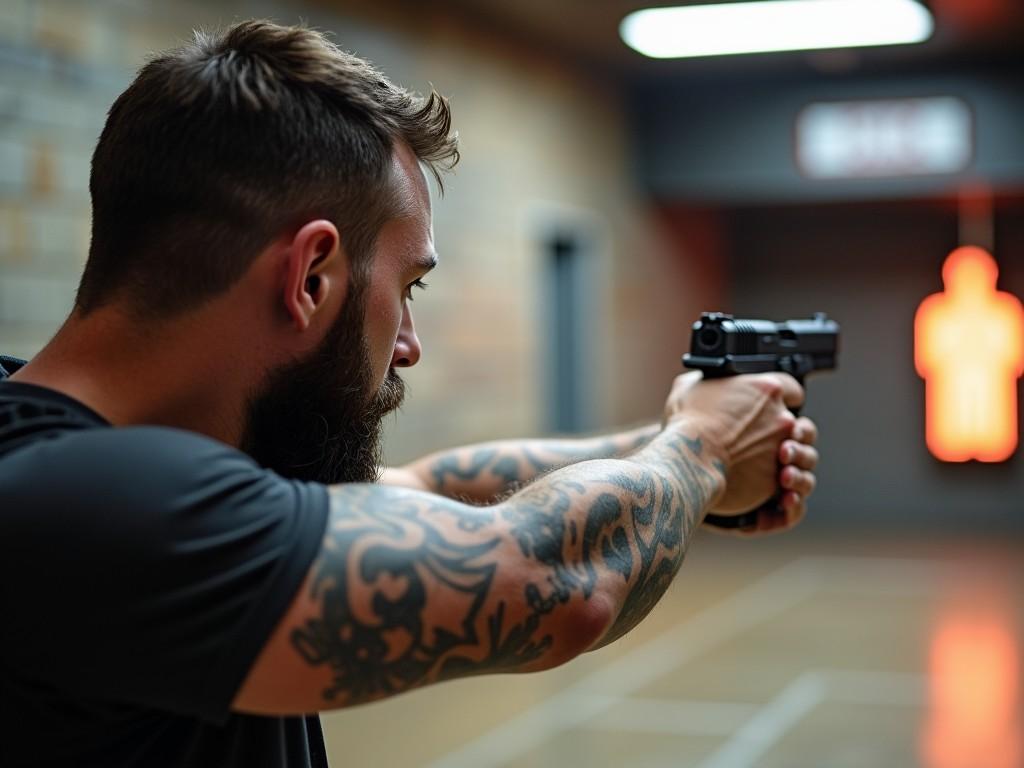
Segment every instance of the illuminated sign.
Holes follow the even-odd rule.
[[[860,178],[955,173],[966,168],[972,157],[972,122],[970,110],[962,100],[952,97],[936,97],[873,101],[818,103],[805,107],[798,116],[796,130],[796,158],[799,169],[807,177],[821,179]]]
[[[942,461],[959,462],[974,460],[985,462],[1001,462],[1011,457],[1018,443],[1017,381],[1024,372],[1024,308],[1015,296],[995,290],[999,270],[993,258],[981,248],[966,245],[951,252],[942,269],[945,291],[928,296],[921,304],[915,317],[915,366],[926,382],[926,443],[933,455]]]

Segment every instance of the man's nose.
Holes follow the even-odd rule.
[[[392,367],[411,367],[419,361],[422,350],[419,340],[416,334],[411,311],[407,304],[403,311],[403,315],[396,342],[391,363]]]

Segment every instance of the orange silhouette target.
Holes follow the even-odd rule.
[[[932,454],[942,461],[961,462],[972,460],[995,462],[1006,460],[1014,453],[1018,441],[1017,380],[1024,372],[1024,307],[1014,295],[996,290],[998,268],[992,256],[979,247],[963,246],[950,253],[941,272],[946,291],[928,296],[921,304],[915,317],[915,366],[926,383],[926,443]]]

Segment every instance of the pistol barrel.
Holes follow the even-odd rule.
[[[814,371],[835,369],[838,347],[839,325],[821,312],[809,319],[797,319],[780,322],[754,319],[736,319],[730,315],[718,313],[705,313],[693,327],[690,352],[683,357],[683,365],[689,368],[699,369],[709,376],[722,376],[773,371],[790,373],[800,379]]]

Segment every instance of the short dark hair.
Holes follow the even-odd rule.
[[[425,98],[395,86],[369,63],[339,49],[316,30],[255,20],[239,23],[218,34],[196,32],[188,45],[152,58],[112,106],[93,157],[90,184],[94,216],[90,252],[77,295],[76,310],[84,314],[117,298],[143,318],[163,318],[194,307],[222,292],[242,276],[260,250],[287,229],[314,218],[325,218],[337,224],[344,246],[352,259],[367,261],[380,227],[394,212],[389,172],[394,143],[404,141],[440,182],[440,172],[458,162],[457,135],[452,133],[448,102],[434,91]]]

